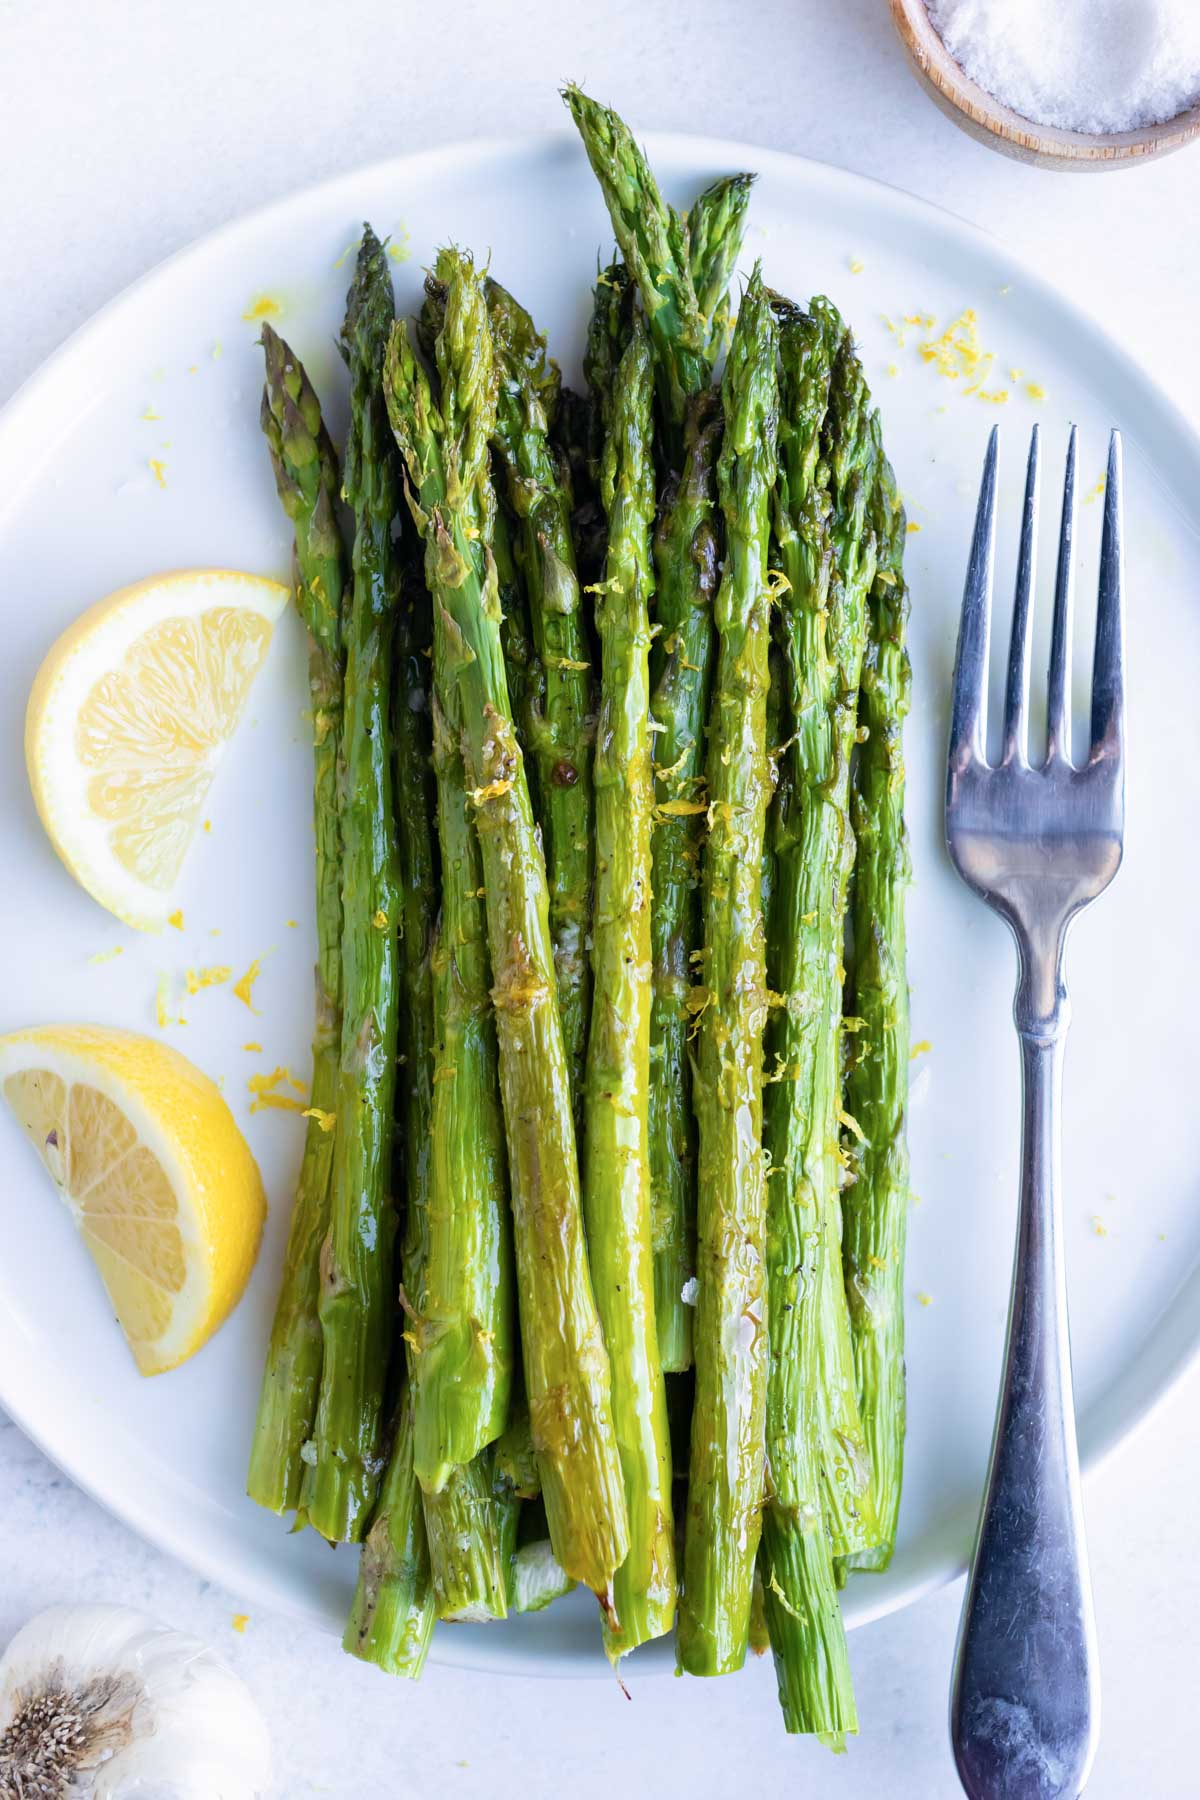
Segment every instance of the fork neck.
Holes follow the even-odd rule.
[[[1065,1038],[1070,1020],[1070,1003],[1062,973],[1066,928],[1063,920],[1018,931],[1019,975],[1014,1002],[1014,1022],[1023,1044],[1031,1046],[1060,1046]]]

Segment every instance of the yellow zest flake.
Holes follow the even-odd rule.
[[[879,1257],[873,1253],[870,1253],[868,1260],[871,1267],[880,1270],[885,1270],[888,1265],[885,1259]]]
[[[856,1119],[843,1109],[839,1108],[837,1114],[839,1122],[852,1133],[859,1143],[866,1143],[866,1137],[864,1132]]]
[[[915,534],[920,532],[922,528],[920,524],[914,521],[908,521],[906,527],[908,534]]]
[[[470,794],[474,804],[478,807],[490,800],[501,797],[512,789],[513,784],[511,779],[504,778],[493,781],[480,788],[473,789]]]
[[[162,489],[166,489],[166,464],[158,459],[152,458],[148,460],[148,465],[153,473],[158,486]]]
[[[1016,367],[1011,367],[1008,372],[1009,379],[1015,383],[1020,381],[1023,377],[1023,370]]]
[[[214,343],[210,352],[211,359],[215,361],[220,359],[223,353],[223,347],[221,341],[219,340]]]
[[[1102,475],[1094,486],[1083,498],[1086,504],[1104,496],[1106,489],[1106,476]]]
[[[232,1629],[240,1634],[244,1634],[246,1627],[249,1622],[249,1615],[244,1613],[238,1613],[233,1615],[232,1620]]]
[[[547,656],[545,660],[546,666],[563,670],[585,672],[589,670],[591,666],[589,661],[561,657]]]
[[[255,297],[241,317],[248,323],[281,316],[284,308],[276,298],[264,293]]]
[[[933,1304],[933,1296],[925,1292],[919,1292],[916,1297],[922,1307],[927,1307]]]
[[[407,228],[402,225],[398,227],[396,238],[387,244],[387,252],[390,259],[398,263],[404,263],[411,259],[411,251],[409,245],[409,234]]]
[[[984,384],[995,360],[994,353],[983,349],[979,338],[977,314],[968,307],[937,337],[928,337],[920,347],[921,360],[933,364],[939,374],[950,380],[965,378],[964,393],[995,404],[1002,404],[1009,397],[1004,390],[984,391]]]
[[[207,833],[211,833],[212,829],[212,823],[210,819],[205,819],[202,824],[202,829]]]
[[[333,1132],[336,1122],[336,1114],[315,1107],[304,1108],[302,1116],[314,1119],[322,1131],[328,1134]]]
[[[781,569],[769,569],[767,573],[767,589],[769,597],[773,600],[777,601],[784,595],[791,591],[791,583],[785,572]]]
[[[389,922],[387,912],[383,909],[378,909],[372,917],[372,924],[374,928],[381,931],[386,929]]]
[[[182,1013],[172,1014],[170,1007],[170,979],[166,973],[158,975],[156,986],[156,1020],[159,1028],[164,1029],[170,1025],[186,1025],[186,1020]]]
[[[1031,400],[1038,401],[1044,400],[1046,396],[1046,390],[1044,386],[1036,382],[1032,382],[1026,383],[1026,393]]]
[[[851,256],[848,260],[849,271],[853,276],[861,273],[865,266],[864,262],[859,258]]]
[[[243,1051],[261,1053],[263,1047],[258,1041],[247,1041],[242,1046]]]
[[[334,272],[341,269],[351,254],[356,252],[358,248],[360,240],[356,239],[349,243],[336,260],[333,265]]]
[[[1108,1236],[1108,1229],[1099,1214],[1093,1214],[1091,1221],[1094,1234],[1098,1237],[1102,1238]]]
[[[154,410],[152,406],[147,406],[141,417],[144,422],[156,422],[160,420],[161,416]]]
[[[921,1055],[931,1052],[933,1047],[931,1040],[923,1039],[912,1045],[910,1052],[910,1060],[914,1060]]]
[[[167,923],[174,928],[180,931],[184,931],[184,915],[182,909],[177,909],[168,915]]]
[[[107,950],[96,952],[88,958],[89,965],[98,966],[108,962],[123,954],[124,946],[118,945]]]
[[[278,1066],[269,1074],[258,1074],[248,1078],[247,1086],[253,1097],[249,1110],[252,1114],[265,1109],[287,1110],[303,1114],[305,1109],[301,1101],[292,1096],[278,1091],[285,1082],[304,1091],[303,1086],[292,1078],[287,1066]]]
[[[233,986],[233,993],[251,1011],[257,1010],[253,1005],[252,996],[254,985],[261,972],[261,959],[254,959],[245,973]]]
[[[186,972],[185,980],[188,994],[193,996],[206,988],[221,985],[228,981],[233,971],[229,966],[216,965],[199,969],[189,968]]]
[[[891,378],[896,378],[899,372],[897,364],[893,361],[888,363],[886,373]]]
[[[703,802],[680,800],[672,800],[661,803],[656,809],[659,814],[666,817],[685,817],[698,816],[706,813],[708,809],[707,803]]]
[[[298,928],[298,922],[293,919],[289,919],[285,922],[287,927],[293,929]]]

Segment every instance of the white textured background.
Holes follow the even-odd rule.
[[[1200,149],[1135,172],[1092,178],[1031,172],[976,147],[932,110],[904,68],[883,0],[589,0],[491,0],[288,0],[0,0],[0,402],[94,310],[161,257],[234,215],[327,175],[382,157],[467,136],[560,128],[559,81],[578,77],[642,128],[687,129],[755,141],[844,165],[909,188],[996,231],[1096,314],[1196,414],[1200,409],[1200,364],[1195,355],[1200,257],[1195,225]],[[432,1669],[414,1691],[344,1658],[334,1643],[281,1619],[254,1615],[241,1637],[230,1626],[241,1602],[148,1548],[73,1487],[0,1414],[0,1642],[40,1605],[71,1598],[125,1600],[212,1639],[251,1683],[272,1725],[282,1800],[313,1795],[573,1796],[774,1794],[936,1800],[958,1793],[945,1741],[946,1689],[959,1595],[950,1590],[855,1636],[851,1645],[864,1734],[842,1761],[781,1735],[769,1667],[721,1683],[641,1680],[627,1704],[613,1682],[543,1684]],[[1195,1722],[1200,1571],[1196,1554],[1200,1379],[1192,1377],[1086,1489],[1103,1658],[1105,1731],[1090,1793],[1100,1800],[1172,1800],[1197,1793]]]

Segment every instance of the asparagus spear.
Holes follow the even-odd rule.
[[[429,1545],[435,1608],[438,1619],[477,1623],[507,1617],[507,1584],[511,1552],[505,1537],[489,1448],[470,1463],[454,1465],[431,1507],[427,1495],[424,1516]]]
[[[398,1012],[397,893],[389,719],[390,669],[397,574],[391,535],[397,488],[379,374],[394,306],[385,252],[368,226],[358,256],[340,345],[351,373],[351,424],[346,451],[345,488],[354,512],[353,597],[346,629],[343,834],[343,1019],[335,1114],[333,1189],[329,1231],[322,1252],[320,1312],[324,1367],[314,1433],[315,1461],[306,1471],[303,1499],[310,1521],[330,1540],[358,1540],[364,1533],[381,1472],[381,1414],[391,1323],[393,1211],[388,1197]]]
[[[848,1142],[856,1178],[844,1195],[844,1258],[860,1411],[873,1471],[873,1492],[880,1533],[878,1545],[852,1558],[853,1568],[886,1569],[894,1546],[902,1474],[905,1415],[903,1276],[909,1190],[905,1128],[909,1058],[904,899],[911,866],[904,820],[903,724],[910,704],[911,674],[905,644],[908,603],[902,564],[906,522],[889,463],[880,456],[871,511],[879,546],[879,565],[870,597],[867,646],[858,716],[867,733],[859,760],[852,804],[857,853],[853,907],[855,952],[851,981],[854,1010],[861,1023],[853,1044],[845,1107],[864,1135]]]
[[[651,543],[656,495],[652,457],[652,365],[646,328],[638,317],[616,373],[601,485],[608,526],[607,570],[596,601],[601,650],[601,688],[595,759],[596,817],[596,899],[592,949],[595,989],[585,1088],[583,1190],[590,1262],[613,1373],[613,1408],[630,1524],[630,1551],[616,1574],[605,1630],[606,1648],[613,1659],[672,1628],[676,1597],[670,1451],[663,1380],[655,1329],[648,1144],[651,829],[653,801],[649,722]]]
[[[766,1613],[787,1730],[835,1733],[857,1728],[823,1494],[819,1292],[832,1247],[826,1221],[836,1180],[842,907],[846,840],[845,721],[854,706],[858,616],[833,576],[828,497],[819,460],[833,358],[840,348],[840,323],[786,309],[780,331],[782,379],[775,528],[785,584],[779,614],[789,738],[772,818],[774,881],[769,977],[781,1003],[773,1008],[768,1029],[764,1137],[769,1160],[767,1261],[770,1346],[767,1409],[768,1481],[760,1559]]]
[[[454,682],[445,662],[444,632],[436,639],[434,740],[443,900],[433,970],[436,1052],[431,1119],[432,1171],[420,1315],[411,1332],[416,1472],[428,1496],[447,1486],[455,1465],[467,1465],[503,1431],[507,1418],[512,1372],[514,1330],[508,1189],[486,936],[479,846],[468,802],[459,737],[439,704]],[[427,1507],[435,1576],[440,1580],[433,1519]],[[486,1487],[486,1469],[469,1478]]]
[[[707,329],[692,281],[686,230],[681,217],[664,202],[644,155],[619,116],[571,85],[562,94],[578,129],[600,186],[623,258],[640,291],[654,347],[656,383],[666,431],[668,462],[676,467],[681,450],[686,399],[708,383]]]
[[[501,648],[494,567],[487,545],[494,499],[488,478],[487,444],[494,426],[495,386],[485,296],[469,258],[449,249],[438,254],[437,276],[448,285],[445,324],[436,344],[444,414],[440,416],[403,327],[391,335],[386,376],[390,415],[409,472],[411,506],[427,541],[427,575],[435,600],[435,626],[454,669],[454,715],[463,721],[463,749],[482,852],[514,1222],[525,1379],[552,1541],[563,1569],[604,1594],[628,1547],[627,1521],[610,1402],[611,1376],[586,1262],[567,1064],[556,1002],[546,878],[509,706]]]
[[[333,1138],[324,1127],[335,1106],[341,1018],[341,833],[338,813],[337,772],[342,727],[343,677],[341,613],[347,578],[346,558],[335,515],[341,477],[315,392],[294,352],[265,323],[261,335],[267,368],[260,421],[267,438],[280,499],[295,531],[296,599],[308,633],[308,673],[313,734],[318,954],[310,1110],[278,1300],[266,1359],[251,1452],[247,1491],[256,1502],[279,1513],[298,1507],[304,1466],[300,1453],[312,1430],[320,1383],[323,1343],[318,1310],[321,1247],[328,1227]]]
[[[526,766],[535,818],[541,815],[540,796],[537,790],[537,774],[531,748],[540,716],[544,709],[544,674],[533,644],[527,597],[517,565],[512,544],[513,523],[502,505],[496,508],[493,533],[493,548],[499,600],[502,612],[501,638],[513,720]]]
[[[874,582],[877,540],[865,517],[879,455],[879,428],[850,334],[829,302],[816,299],[810,309],[836,344],[820,452],[829,466],[834,581],[829,610],[839,636],[830,635],[830,655],[837,663],[841,702],[833,731],[833,780],[825,799],[838,814],[842,856],[835,868],[834,906],[839,922],[832,942],[835,952],[841,948],[841,925],[855,852],[849,817],[850,762],[857,729],[858,692],[866,638],[866,597]],[[835,1134],[825,1143],[821,1169],[822,1249],[817,1282],[822,1409],[821,1448],[825,1502],[835,1554],[842,1557],[870,1547],[878,1540],[868,1449],[859,1413],[848,1307],[841,1263],[842,1213],[837,1172],[838,1148]],[[835,1044],[832,1077],[835,1095],[841,1056],[840,1035]]]
[[[726,560],[715,605],[718,659],[709,729],[708,784],[710,830],[704,873],[704,936],[696,1088],[699,1135],[698,1285],[695,1330],[696,1391],[692,1430],[683,1594],[678,1638],[679,1665],[690,1674],[719,1674],[741,1666],[746,1650],[763,1490],[767,1343],[763,1260],[766,1200],[762,1132],[762,1046],[767,1007],[761,903],[761,865],[770,772],[765,742],[769,641],[768,551],[777,418],[776,327],[757,267],[743,299],[723,382],[725,433],[719,464],[719,486],[727,538]]]
[[[438,910],[439,875],[432,784],[433,727],[429,656],[433,615],[419,560],[406,553],[396,617],[395,691],[393,709],[393,766],[400,907],[399,973],[403,997],[399,1026],[398,1114],[403,1133],[404,1228],[401,1245],[401,1277],[409,1309],[422,1308],[429,1239],[429,1196],[432,1177],[435,1025],[433,952]]]
[[[405,1386],[397,1411],[393,1446],[371,1525],[362,1549],[354,1601],[343,1639],[344,1650],[395,1675],[416,1679],[422,1673],[435,1618],[434,1595],[420,1491],[413,1468],[411,1395]]]
[[[695,1119],[691,1103],[690,1010],[693,957],[700,940],[699,873],[704,827],[703,734],[711,687],[713,599],[718,585],[720,563],[716,511],[716,463],[722,430],[717,393],[705,388],[688,404],[682,474],[668,484],[655,540],[658,632],[651,655],[656,801],[653,856],[650,1154],[655,1260],[655,1309],[663,1369],[676,1372],[691,1365],[693,1308],[683,1301],[684,1288],[695,1272]]]
[[[756,177],[747,172],[718,179],[697,198],[687,215],[689,269],[706,331],[706,353],[710,363],[715,361],[727,337],[722,313],[728,314],[729,289],[741,249],[750,192]]]
[[[540,798],[559,1009],[574,1094],[581,1095],[591,995],[587,943],[591,906],[593,835],[593,798],[588,735],[592,680],[571,531],[571,489],[552,450],[548,428],[558,397],[558,373],[529,315],[500,284],[489,280],[487,294],[499,382],[495,440],[516,525],[516,555],[524,581],[534,645],[542,668],[542,707],[530,736]]]

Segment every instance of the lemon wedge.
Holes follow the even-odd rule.
[[[43,824],[66,867],[96,899],[130,926],[160,930],[173,907],[171,896],[221,753],[236,727],[290,591],[279,583],[232,571],[198,570],[161,575],[120,590],[89,608],[53,645],[35,679],[27,711],[25,745],[32,791]]]
[[[257,1254],[267,1205],[257,1165],[216,1085],[175,1049],[124,1030],[57,1025],[0,1036],[0,1088],[75,1218],[142,1374],[158,1374],[186,1360],[220,1327],[243,1293]]]

